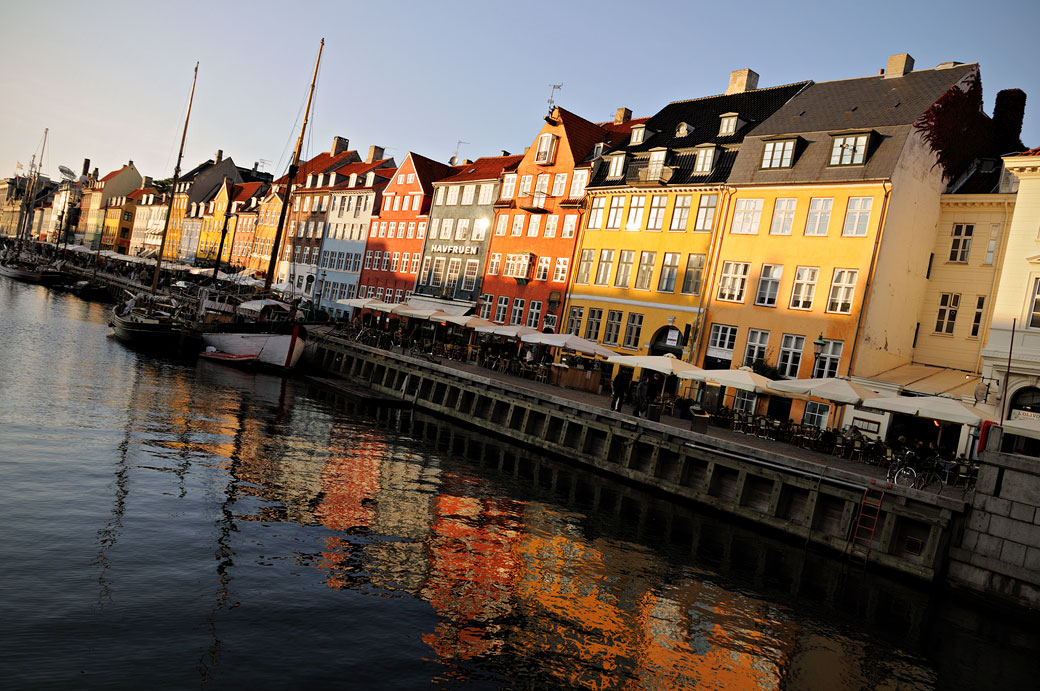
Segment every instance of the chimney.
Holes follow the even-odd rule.
[[[216,155],[215,153],[214,163],[219,163],[222,161],[223,157],[223,151],[221,150],[217,150]]]
[[[632,114],[630,109],[623,107],[617,109],[615,115],[614,120],[614,124],[618,125],[627,122],[631,119]]]
[[[369,149],[368,155],[365,162],[368,163],[373,163],[377,160],[383,159],[384,153],[384,147],[373,145]]]
[[[1020,89],[1006,89],[998,92],[995,101],[993,114],[994,154],[1001,155],[1020,152],[1026,149],[1020,138],[1026,101],[1026,93]]]
[[[149,188],[153,183],[153,178],[150,176],[143,176],[142,182],[141,189]]]
[[[133,166],[133,159],[129,160],[127,166],[129,167]]]
[[[729,83],[724,95],[741,93],[754,90],[758,88],[759,74],[748,68],[731,71]]]
[[[338,155],[348,150],[349,144],[349,140],[345,138],[334,135],[330,154],[334,156]]]
[[[500,155],[503,157],[509,156],[511,155],[510,152],[504,149],[502,149]]]
[[[89,174],[90,162],[90,158],[85,158],[83,162],[82,173],[84,176]]]
[[[914,59],[907,53],[889,56],[887,66],[885,70],[885,79],[902,77],[913,70]]]

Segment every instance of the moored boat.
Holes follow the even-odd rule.
[[[61,272],[50,267],[28,259],[20,259],[16,258],[0,262],[0,274],[19,281],[44,285],[53,285],[60,281],[62,277]]]
[[[255,322],[218,325],[215,330],[202,332],[201,336],[203,344],[208,348],[233,356],[254,356],[258,365],[281,370],[291,370],[298,364],[303,354],[307,337],[306,329],[298,323],[286,322],[276,323]]]
[[[212,346],[199,353],[199,358],[241,369],[252,369],[259,363],[259,355],[254,353],[238,355],[225,352],[217,351]]]

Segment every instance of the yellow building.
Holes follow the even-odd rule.
[[[237,218],[230,210],[230,202],[234,186],[226,177],[208,204],[203,216],[198,248],[198,260],[204,264],[212,264],[217,258],[217,253],[221,250],[220,261],[225,262],[229,261],[231,253],[230,243],[228,239],[234,235]],[[222,252],[220,245],[222,234],[224,238]]]
[[[247,266],[255,271],[266,273],[270,264],[271,254],[282,205],[282,195],[277,186],[272,186],[259,204],[259,212],[250,257]]]
[[[689,360],[705,307],[704,274],[731,191],[724,184],[745,135],[806,86],[808,82],[757,90],[757,75],[748,69],[732,73],[730,87],[724,95],[671,103],[645,122],[634,126],[627,145],[609,153],[594,164],[592,179],[586,190],[587,210],[571,276],[564,329],[627,354],[672,354]]]

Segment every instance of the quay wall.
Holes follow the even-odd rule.
[[[840,553],[847,553],[864,495],[871,483],[865,476],[645,419],[636,419],[602,408],[589,408],[568,399],[448,366],[327,336],[311,349],[311,366],[437,415],[447,417],[544,452],[713,509]],[[926,581],[935,581],[944,574],[952,536],[961,533],[969,505],[960,497],[939,496],[901,487],[886,488],[869,553],[860,556],[867,562]]]

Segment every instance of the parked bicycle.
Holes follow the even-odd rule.
[[[888,482],[905,487],[913,487],[917,479],[917,472],[914,467],[916,460],[916,456],[911,450],[907,450],[895,456],[889,467],[886,474]]]
[[[903,487],[908,487],[938,494],[948,484],[951,465],[937,455],[927,459],[919,459],[913,451],[907,450],[893,460],[888,469],[886,476],[888,481]]]

